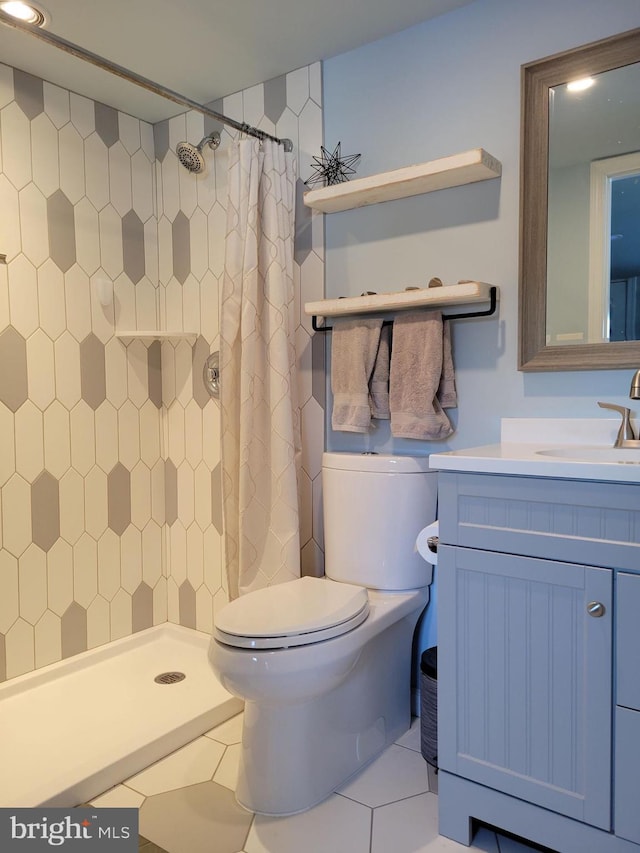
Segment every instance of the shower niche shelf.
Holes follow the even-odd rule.
[[[124,330],[115,332],[115,337],[119,339],[126,345],[135,340],[140,340],[146,343],[151,343],[155,341],[161,341],[178,342],[184,339],[193,346],[198,336],[198,331],[192,331],[170,330],[167,331],[153,330]]]
[[[487,310],[478,312],[449,315],[452,319],[476,316],[489,316],[495,312],[498,295],[497,287],[484,282],[466,281],[457,284],[438,287],[412,289],[396,292],[329,299],[305,303],[305,314],[312,317],[312,326],[315,331],[328,331],[333,327],[317,324],[317,318],[363,315],[423,308],[444,308],[450,306],[473,305],[477,303],[491,303]]]
[[[374,175],[306,192],[304,196],[304,204],[313,209],[327,213],[337,212],[467,184],[496,178],[501,175],[501,163],[481,147],[468,151]]]

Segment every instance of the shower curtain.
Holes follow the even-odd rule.
[[[269,585],[293,579],[300,576],[298,473],[300,458],[300,435],[295,373],[295,318],[293,272],[293,250],[295,182],[293,158],[278,143],[243,137],[232,144],[229,156],[225,262],[221,311],[221,429],[224,532],[229,598]]]

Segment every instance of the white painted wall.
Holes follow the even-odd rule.
[[[423,284],[436,274],[447,283],[473,278],[500,286],[499,318],[454,323],[454,349],[458,386],[457,431],[446,442],[428,443],[392,439],[385,425],[367,437],[328,431],[330,449],[373,449],[398,452],[427,453],[494,442],[499,438],[500,417],[598,417],[597,399],[627,405],[631,370],[523,374],[517,370],[517,313],[520,115],[520,65],[557,52],[640,26],[640,3],[636,0],[480,0],[439,18],[327,61],[324,66],[325,144],[330,149],[340,140],[344,154],[363,153],[358,177],[478,147],[485,148],[503,163],[502,179],[326,216],[326,294],[332,296],[398,290],[408,285]]]

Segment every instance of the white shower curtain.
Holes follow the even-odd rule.
[[[244,138],[235,141],[229,152],[227,225],[221,317],[221,417],[223,504],[227,576],[230,600],[248,591],[296,578],[300,575],[299,521],[297,476],[300,457],[300,436],[295,374],[295,323],[293,264],[295,169],[292,155],[275,142]]]

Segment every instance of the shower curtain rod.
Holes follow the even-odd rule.
[[[261,139],[268,139],[283,145],[285,152],[291,152],[293,148],[292,140],[285,138],[281,139],[243,122],[239,122],[215,111],[187,97],[106,59],[63,38],[31,24],[26,23],[0,11],[0,23],[26,33],[69,54],[84,60],[153,93],[186,107],[192,109],[248,135]]]

